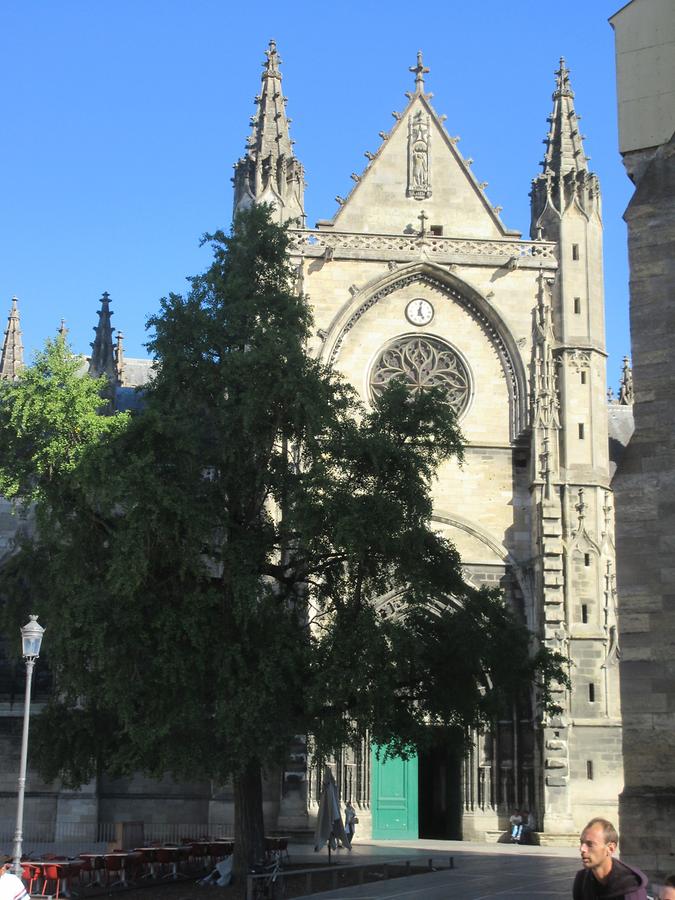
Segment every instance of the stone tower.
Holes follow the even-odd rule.
[[[257,111],[251,118],[252,131],[247,141],[247,153],[234,164],[234,213],[253,204],[265,202],[272,204],[277,212],[279,222],[295,220],[299,226],[304,225],[304,172],[301,164],[294,155],[293,144],[289,132],[290,119],[286,116],[286,99],[282,94],[280,64],[275,41],[270,40],[263,69],[261,92],[255,99]]]
[[[601,201],[597,176],[589,172],[567,67],[562,58],[557,73],[542,173],[533,180],[531,237],[556,242],[559,269],[554,281],[543,279],[535,329],[536,333],[532,375],[532,477],[534,494],[533,543],[537,589],[541,599],[541,630],[548,645],[570,656],[571,695],[560,696],[566,711],[544,729],[544,775],[546,830],[566,832],[584,805],[590,819],[598,802],[613,806],[621,786],[620,711],[612,502],[609,490],[608,432],[605,363]]]

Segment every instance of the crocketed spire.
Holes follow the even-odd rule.
[[[0,378],[11,380],[15,380],[24,366],[22,336],[18,306],[18,300],[14,296],[12,303],[4,338],[0,360]]]
[[[92,350],[88,372],[94,377],[106,375],[112,383],[116,376],[116,371],[113,347],[113,333],[115,329],[111,327],[110,297],[108,293],[104,292],[101,298],[101,308],[98,313],[99,320],[98,325],[94,327],[95,339],[91,344]]]
[[[540,216],[547,206],[562,214],[568,206],[576,200],[584,211],[590,214],[595,207],[599,207],[599,188],[597,176],[589,172],[588,165],[589,158],[585,155],[579,122],[581,117],[576,114],[574,103],[575,96],[570,83],[570,73],[563,57],[555,74],[556,82],[553,94],[553,110],[548,118],[549,128],[544,141],[546,147],[542,163],[542,172],[532,182],[532,236],[536,239]]]
[[[304,172],[302,166],[293,153],[293,142],[290,138],[289,127],[290,120],[286,114],[286,99],[282,94],[280,63],[275,41],[271,40],[266,51],[266,60],[263,64],[262,83],[260,93],[255,99],[257,111],[251,118],[252,131],[247,141],[247,153],[234,164],[234,212],[249,207],[254,203],[269,202],[277,209],[279,222],[300,218],[303,225],[304,215]]]

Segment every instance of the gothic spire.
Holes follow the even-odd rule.
[[[98,313],[99,320],[98,325],[94,327],[95,339],[91,344],[92,350],[88,372],[94,377],[107,376],[111,382],[115,379],[116,373],[113,346],[113,339],[112,335],[114,330],[111,326],[110,298],[108,293],[104,292],[101,298],[101,308]]]
[[[16,380],[20,371],[24,366],[22,336],[18,306],[18,300],[14,296],[4,337],[0,362],[0,378],[11,380]]]
[[[552,114],[548,117],[549,126],[544,142],[546,149],[541,163],[542,171],[532,182],[532,235],[536,238],[539,217],[547,206],[562,214],[568,206],[576,200],[585,212],[590,213],[599,201],[599,188],[597,177],[589,172],[588,165],[589,158],[584,154],[583,137],[580,131],[580,118],[575,111],[574,100],[575,96],[570,83],[570,72],[562,56],[556,75]]]
[[[286,99],[282,94],[280,60],[274,40],[270,40],[263,68],[261,89],[255,100],[257,111],[251,118],[251,133],[247,141],[246,154],[234,165],[234,212],[248,207],[254,203],[267,202],[274,204],[280,221],[304,217],[304,172],[302,166],[293,153],[293,142],[290,137],[289,128],[290,119],[286,116]]]
[[[570,172],[579,173],[588,171],[587,162],[579,129],[579,120],[574,107],[574,93],[571,87],[568,69],[564,60],[561,56],[559,68],[556,72],[556,85],[552,96],[553,102],[553,111],[548,119],[550,127],[545,139],[546,149],[542,165],[544,173],[549,169],[555,177],[561,178]]]

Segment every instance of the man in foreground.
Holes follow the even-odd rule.
[[[594,818],[587,825],[582,833],[580,841],[580,850],[583,867],[576,875],[573,890],[573,900],[595,900],[595,898],[613,898],[613,900],[647,900],[647,877],[639,870],[630,867],[613,857],[618,845],[619,837],[613,825],[603,818]]]

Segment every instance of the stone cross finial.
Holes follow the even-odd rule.
[[[418,216],[418,218],[420,221],[420,236],[423,236],[426,232],[426,222],[428,218],[423,209]]]
[[[60,325],[58,331],[58,336],[65,340],[68,333],[68,329],[66,327],[64,318],[61,318]]]
[[[269,44],[269,49],[265,50],[266,61],[263,64],[266,75],[280,77],[280,73],[278,67],[281,62],[276,47],[276,42],[274,39],[270,39]]]
[[[574,94],[571,88],[569,80],[569,70],[566,65],[564,57],[560,57],[560,63],[559,68],[555,73],[557,77],[556,80],[556,90],[553,96],[563,96],[574,97]]]
[[[424,89],[424,75],[429,73],[429,68],[423,65],[422,55],[422,51],[418,49],[417,56],[417,64],[413,67],[409,67],[409,71],[415,74],[415,89],[416,93],[422,93]]]

